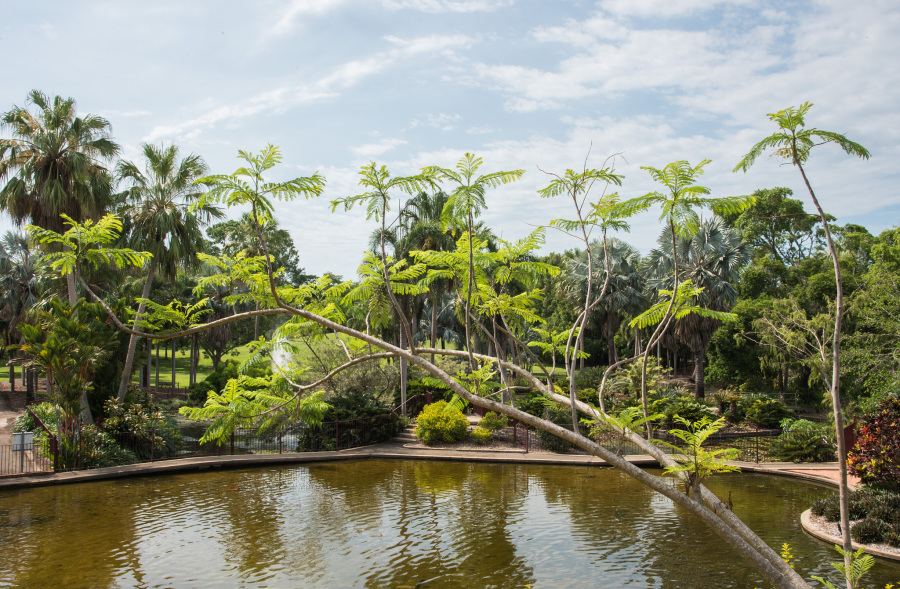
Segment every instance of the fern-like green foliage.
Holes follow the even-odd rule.
[[[850,585],[849,589],[855,589],[860,587],[859,582],[869,571],[875,564],[874,557],[868,554],[861,548],[854,552],[845,552],[840,545],[835,545],[835,549],[844,557],[850,556],[850,563],[849,575],[845,562],[832,562],[832,566],[840,572],[842,576],[850,581]],[[813,575],[812,578],[822,584],[828,589],[838,589],[835,585],[822,577]]]
[[[681,160],[670,163],[661,169],[643,165],[642,169],[647,170],[653,180],[668,188],[667,192],[654,191],[643,196],[625,201],[621,206],[622,214],[629,215],[659,205],[661,210],[660,219],[680,236],[687,237],[696,233],[700,225],[700,217],[696,209],[706,207],[723,214],[737,214],[753,205],[754,197],[746,196],[714,198],[707,196],[710,188],[696,184],[710,160],[705,159],[693,167],[687,160]]]
[[[560,269],[555,266],[534,260],[534,254],[544,243],[544,230],[539,228],[524,238],[515,242],[499,241],[501,247],[494,252],[489,251],[487,241],[473,236],[471,252],[474,275],[472,298],[473,313],[486,317],[502,315],[512,322],[542,323],[543,319],[534,310],[542,295],[539,285],[540,277],[557,275]],[[429,270],[421,282],[428,285],[438,280],[455,281],[459,286],[461,297],[466,298],[469,293],[470,250],[468,233],[464,233],[457,242],[455,250],[450,252],[434,251],[414,251],[410,253],[417,262],[426,265]],[[526,287],[525,292],[509,293],[509,286],[513,281]]]
[[[595,421],[587,421],[591,437],[599,437],[610,429],[615,432],[618,445],[617,454],[621,455],[621,449],[629,433],[635,433],[639,435],[642,427],[649,423],[660,420],[663,416],[662,414],[654,414],[644,417],[641,407],[628,407],[615,415],[599,412],[599,419]]]
[[[867,159],[871,156],[869,151],[861,145],[850,140],[842,134],[805,127],[805,116],[814,104],[805,102],[798,107],[789,107],[766,116],[778,126],[778,131],[758,142],[751,149],[734,168],[734,172],[741,171],[747,172],[759,156],[768,151],[772,151],[772,156],[784,159],[795,165],[806,162],[813,147],[827,143],[837,144],[845,153]]]
[[[526,345],[538,348],[540,351],[553,357],[557,354],[564,353],[570,333],[573,339],[578,335],[579,328],[575,327],[571,330],[557,331],[547,330],[539,327],[535,327],[530,330],[541,338],[541,340],[531,340]],[[577,354],[577,358],[588,358],[589,354],[579,350]]]
[[[473,231],[469,220],[478,216],[487,207],[485,198],[486,190],[516,181],[524,174],[524,170],[499,171],[487,174],[477,175],[484,161],[468,151],[457,163],[454,170],[433,166],[422,169],[424,173],[441,180],[448,180],[455,185],[442,212],[442,223],[445,228]]]
[[[352,210],[357,204],[366,206],[367,219],[375,218],[376,221],[382,221],[390,211],[391,193],[396,190],[412,195],[430,189],[436,189],[437,174],[430,168],[423,168],[420,174],[409,176],[402,176],[392,177],[386,166],[378,166],[374,161],[362,167],[359,173],[360,178],[359,185],[367,190],[360,194],[336,199],[331,201],[333,213],[339,205],[343,205],[345,211]]]
[[[200,325],[199,319],[213,311],[207,306],[208,298],[201,299],[192,305],[186,306],[179,301],[174,300],[167,305],[162,305],[149,299],[138,298],[137,301],[144,304],[147,312],[138,322],[138,328],[150,328],[158,332],[166,330],[175,331]]]
[[[678,285],[672,312],[673,319],[678,320],[692,313],[721,321],[737,321],[737,316],[732,313],[712,310],[691,304],[692,300],[703,292],[704,287],[695,287],[689,279]],[[632,328],[637,327],[643,329],[657,324],[665,317],[672,295],[672,290],[659,290],[660,301],[633,319],[629,324]]]
[[[724,448],[713,450],[707,450],[703,446],[707,439],[728,424],[724,418],[714,421],[704,418],[694,424],[679,416],[675,416],[674,420],[682,425],[683,429],[673,429],[668,432],[683,442],[683,447],[661,442],[677,452],[673,456],[678,465],[665,467],[665,474],[685,473],[696,491],[701,483],[710,474],[722,472],[739,471],[738,467],[728,464],[727,461],[736,459],[739,454],[739,450],[732,448]]]
[[[54,247],[55,251],[45,254],[43,258],[55,272],[61,275],[73,273],[78,265],[88,265],[94,268],[109,264],[119,267],[134,266],[140,268],[151,258],[151,254],[126,248],[107,247],[118,239],[122,231],[122,221],[110,213],[95,222],[90,219],[81,224],[63,213],[64,224],[70,228],[62,234],[33,225],[25,227],[37,244]]]
[[[349,306],[357,302],[364,301],[366,305],[370,323],[377,328],[385,326],[392,320],[391,304],[387,294],[384,276],[385,265],[380,257],[371,252],[365,252],[363,262],[357,270],[359,281],[344,296],[341,301],[342,305]],[[407,260],[396,260],[388,255],[386,262],[391,291],[395,294],[414,296],[429,292],[425,282],[421,280],[427,271],[425,264],[417,263],[409,265]]]
[[[196,210],[212,202],[223,202],[228,207],[246,205],[250,205],[258,221],[262,223],[273,220],[273,199],[281,201],[292,201],[299,197],[310,198],[320,195],[325,185],[325,178],[317,173],[307,177],[299,177],[283,182],[269,182],[264,178],[267,172],[281,162],[282,157],[279,148],[269,144],[258,154],[239,150],[238,157],[247,163],[230,175],[211,175],[198,179],[195,183],[207,185],[209,189],[193,206]]]
[[[181,414],[195,420],[212,420],[199,443],[214,441],[219,445],[223,444],[234,429],[251,425],[265,412],[278,407],[282,407],[281,415],[288,414],[310,425],[320,424],[325,413],[331,407],[324,401],[325,391],[320,391],[303,397],[295,396],[291,390],[278,386],[283,377],[277,374],[270,377],[256,378],[245,376],[229,380],[221,393],[210,391],[204,406],[199,408],[183,407],[179,410]],[[274,424],[274,417],[269,417],[261,422],[261,429]]]

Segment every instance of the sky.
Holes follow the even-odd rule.
[[[374,226],[361,209],[331,213],[330,200],[360,193],[358,170],[373,160],[396,176],[412,175],[425,165],[452,167],[469,151],[484,159],[483,172],[524,169],[522,180],[489,192],[483,220],[506,240],[518,239],[555,218],[573,216],[570,202],[537,197],[554,172],[613,164],[625,180],[617,192],[626,199],[659,189],[641,166],[662,167],[673,161],[711,159],[700,182],[715,196],[744,195],[761,188],[787,186],[813,210],[797,170],[765,156],[746,174],[731,171],[753,144],[776,130],[766,114],[811,101],[807,126],[843,133],[872,151],[868,161],[848,156],[832,145],[815,148],[807,170],[824,208],[843,223],[859,223],[874,233],[900,225],[900,4],[894,1],[618,0],[591,2],[552,0],[299,0],[287,1],[19,2],[0,0],[0,54],[6,55],[0,78],[0,111],[27,104],[29,90],[76,98],[78,113],[106,116],[125,159],[139,163],[141,143],[177,144],[183,154],[201,154],[214,173],[230,174],[239,166],[238,149],[257,152],[269,143],[281,148],[283,163],[271,171],[272,181],[320,173],[328,180],[319,199],[277,204],[276,219],[292,235],[306,271],[353,276]],[[653,247],[661,227],[656,211],[636,217],[624,239],[646,252]],[[545,253],[578,246],[570,237],[549,231]],[[12,227],[9,217],[0,212],[0,232]]]

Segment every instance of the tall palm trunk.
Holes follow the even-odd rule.
[[[118,391],[117,399],[120,403],[124,401],[127,391],[128,385],[131,381],[134,363],[134,359],[139,336],[131,335],[129,339],[129,344]],[[142,291],[142,299],[149,299],[150,291],[158,262],[152,260],[148,269],[148,275]],[[145,310],[145,304],[141,301],[133,325],[133,329],[137,329],[138,323]]]

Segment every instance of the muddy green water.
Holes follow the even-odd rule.
[[[436,462],[363,461],[218,472],[104,482],[3,492],[0,496],[0,587],[124,588],[129,587],[390,587],[455,588],[514,587],[642,587],[691,588],[767,586],[732,551],[691,516],[611,468]],[[824,574],[837,581],[827,562],[834,559],[828,548],[802,534],[797,514],[830,490],[784,478],[737,474],[720,477],[710,486],[723,495],[731,493],[736,513],[775,547],[789,541],[797,557],[796,568],[805,575]],[[880,563],[867,586],[880,587],[900,579],[900,568]]]

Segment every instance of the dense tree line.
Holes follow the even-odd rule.
[[[181,157],[176,147],[144,146],[144,165],[113,161],[118,151],[104,118],[76,115],[74,101],[31,93],[33,111],[16,107],[4,114],[3,124],[13,138],[0,140],[0,205],[18,224],[31,223],[30,240],[7,236],[0,260],[10,268],[1,317],[8,344],[16,344],[18,358],[54,373],[59,401],[86,421],[103,412],[97,401],[125,395],[133,367],[143,364],[141,340],[158,341],[187,341],[194,359],[202,346],[217,365],[228,348],[260,338],[254,363],[295,348],[298,340],[339,332],[359,341],[351,349],[339,339],[331,342],[347,355],[337,372],[363,362],[399,361],[401,398],[405,400],[408,362],[433,375],[461,399],[538,426],[609,461],[699,516],[779,586],[804,586],[801,580],[694,478],[688,499],[579,434],[579,414],[606,422],[642,445],[633,413],[608,417],[601,389],[594,406],[581,401],[575,377],[584,364],[611,367],[641,359],[639,398],[648,419],[648,357],[677,372],[689,366],[696,399],[703,399],[708,381],[749,390],[795,393],[807,404],[834,402],[841,375],[845,400],[866,404],[896,391],[898,362],[895,312],[900,254],[897,229],[874,237],[860,226],[836,226],[822,213],[810,216],[786,188],[761,190],[752,195],[712,198],[698,180],[707,161],[645,168],[662,190],[624,201],[609,193],[589,202],[592,184],[620,185],[623,179],[610,168],[561,173],[540,195],[572,199],[576,213],[515,241],[503,241],[478,222],[489,189],[517,180],[523,170],[480,173],[482,161],[469,153],[454,168],[426,167],[413,176],[397,177],[373,163],[361,169],[363,193],[334,200],[334,208],[362,206],[378,225],[355,280],[305,276],[290,236],[274,224],[272,201],[319,196],[326,180],[318,175],[273,184],[263,176],[281,160],[277,147],[240,155],[248,164],[231,175],[210,175],[198,155]],[[260,377],[241,376],[195,415],[213,418],[216,435],[255,415],[275,420],[279,410],[313,420],[322,410],[321,382],[302,378],[302,367],[272,364],[275,373]],[[516,379],[571,409],[572,429],[567,429],[515,408]],[[658,207],[663,228],[655,248],[646,255],[611,233],[626,229],[629,216]],[[810,104],[771,115],[793,142],[781,152],[801,169],[813,143],[795,132]],[[578,234],[580,249],[540,257],[546,229]],[[40,354],[52,344],[58,357],[67,346],[80,350],[79,363],[52,364]],[[223,206],[248,205],[252,212],[238,220],[217,223]],[[547,367],[559,354],[566,372],[568,397]],[[869,157],[864,149],[836,134],[824,135],[851,154]],[[739,168],[780,141],[778,133],[754,147]],[[465,368],[449,374],[434,357],[457,356]],[[76,337],[78,322],[94,321],[93,338]],[[683,472],[649,444],[645,449],[675,472]],[[397,192],[409,196],[398,212],[390,210]],[[96,338],[104,327],[116,336]],[[104,313],[86,305],[96,299]],[[833,408],[840,426],[840,401]]]

